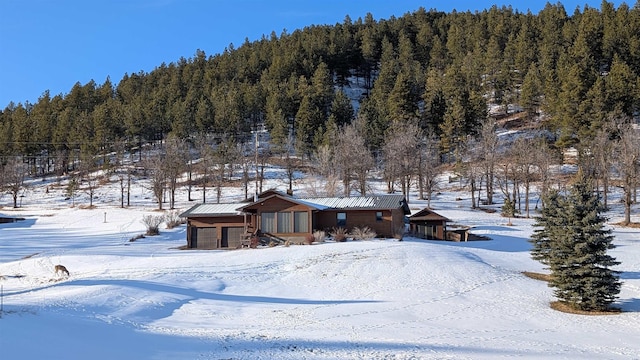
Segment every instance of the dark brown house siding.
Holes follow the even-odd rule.
[[[236,248],[240,246],[242,238],[245,232],[245,217],[241,215],[237,216],[232,216],[204,217],[190,218],[187,223],[187,248],[207,249],[230,248]],[[247,231],[251,232],[252,225],[248,219]]]
[[[314,221],[314,214],[315,208],[304,204],[300,204],[279,196],[272,196],[242,208],[242,210],[250,215],[252,222],[257,224],[257,229],[263,234],[277,238],[297,241],[301,241],[316,228],[313,227]],[[306,219],[306,231],[302,231],[294,232],[295,222],[295,216],[304,216]],[[269,230],[263,222],[263,213],[274,213],[273,229]],[[286,213],[290,220],[289,227],[289,231],[283,231],[279,230],[284,225],[279,223],[280,220],[278,214],[283,214]]]
[[[192,248],[235,248],[245,244],[250,235],[259,233],[260,237],[275,240],[301,241],[315,230],[331,230],[337,227],[342,227],[349,231],[356,227],[370,227],[379,237],[393,237],[404,230],[405,215],[410,213],[404,197],[399,195],[387,195],[346,198],[315,198],[299,199],[274,191],[270,194],[261,194],[256,202],[229,204],[198,204],[180,215],[187,219],[187,247]],[[338,224],[339,213],[343,221]]]
[[[367,226],[376,232],[379,237],[391,237],[395,236],[398,229],[402,228],[404,215],[401,210],[336,210],[332,209],[317,213],[316,218],[315,229],[329,231],[336,227],[343,227],[349,231],[355,227],[360,227]],[[346,213],[346,223],[341,226],[338,225],[337,213]],[[378,213],[381,213],[382,217],[378,217]]]

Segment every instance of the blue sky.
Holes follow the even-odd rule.
[[[199,48],[209,55],[220,53],[231,43],[238,48],[247,37],[251,42],[275,31],[279,36],[285,28],[289,32],[313,24],[333,24],[342,22],[347,14],[355,21],[369,12],[378,20],[413,12],[420,7],[445,11],[483,10],[495,4],[499,6],[512,4],[508,2],[483,1],[345,0],[273,0],[269,1],[249,0],[0,0],[0,108],[4,108],[11,102],[36,102],[46,89],[53,95],[66,94],[76,82],[84,84],[93,79],[97,84],[102,84],[108,76],[115,85],[120,81],[125,73],[148,72],[163,63],[176,62],[180,57],[191,58]],[[512,3],[514,9],[537,13],[544,7],[545,1],[518,1]],[[569,15],[578,6],[582,7],[586,4],[599,9],[601,1],[562,1]],[[620,2],[615,0],[616,8]]]

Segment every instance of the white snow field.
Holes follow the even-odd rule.
[[[101,188],[94,209],[82,209],[87,200],[79,197],[74,208],[64,197],[64,184],[44,192],[44,185],[36,184],[28,189],[21,208],[12,209],[6,195],[0,199],[0,215],[26,218],[16,223],[0,224],[0,283],[3,292],[0,325],[0,359],[475,359],[640,359],[640,229],[614,227],[616,249],[610,251],[621,263],[622,290],[616,305],[624,311],[618,315],[594,316],[567,314],[550,309],[553,293],[546,283],[522,276],[521,271],[545,271],[540,264],[530,259],[527,239],[533,230],[531,219],[514,219],[511,227],[501,215],[469,210],[468,194],[443,190],[432,202],[433,209],[459,224],[474,226],[474,233],[490,236],[493,240],[462,243],[427,241],[406,237],[401,241],[390,239],[239,250],[201,251],[176,249],[186,243],[184,226],[169,230],[161,228],[161,235],[130,242],[131,237],[144,233],[143,214],[158,214],[147,190],[137,184],[133,205],[127,209],[119,209],[119,190],[113,185]],[[64,264],[71,273],[70,278],[53,273],[55,264]],[[414,211],[426,205],[412,198],[410,205]],[[178,204],[183,211],[195,203],[181,199]]]

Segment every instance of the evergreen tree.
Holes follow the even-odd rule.
[[[552,247],[551,242],[561,237],[564,225],[564,220],[562,217],[561,208],[562,206],[560,202],[561,196],[557,190],[552,190],[543,196],[543,200],[544,206],[539,217],[536,217],[536,221],[534,225],[536,228],[529,241],[532,244],[531,255],[533,259],[542,263],[549,266],[550,260],[550,255]]]
[[[561,301],[576,309],[588,311],[606,311],[615,300],[620,290],[620,282],[616,272],[610,268],[620,263],[606,253],[613,248],[611,230],[604,228],[606,219],[601,215],[603,208],[599,198],[591,189],[590,182],[581,178],[570,190],[567,196],[558,196],[556,201],[551,197],[537,225],[544,227],[536,232],[531,240],[533,244],[532,257],[548,265],[551,271],[549,286],[555,288],[554,295]]]
[[[336,93],[331,106],[330,115],[330,119],[332,118],[337,126],[342,126],[347,124],[351,122],[354,117],[354,110],[350,100],[347,96],[342,90],[338,90]]]

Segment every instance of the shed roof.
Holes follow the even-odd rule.
[[[432,210],[427,208],[426,208],[414,214],[409,217],[409,220],[428,221],[443,221],[450,222],[451,220],[439,214],[438,214]]]

